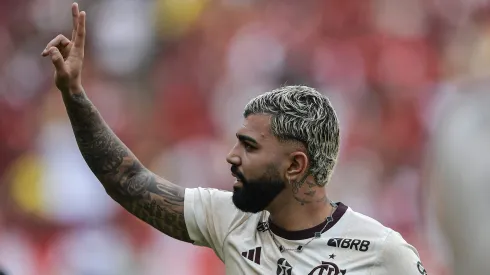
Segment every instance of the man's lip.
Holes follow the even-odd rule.
[[[242,177],[241,174],[236,173],[234,173],[238,171],[236,171],[234,172],[232,168],[231,175],[238,180],[242,181]]]
[[[243,187],[243,182],[239,180],[237,181],[233,184],[233,188],[236,189],[244,188]]]
[[[230,170],[232,174],[233,175],[235,176],[240,173],[238,167],[234,166],[233,165],[230,169]]]

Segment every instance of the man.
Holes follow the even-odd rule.
[[[411,274],[426,274],[415,249],[404,241],[399,234],[371,219],[353,211],[343,204],[331,202],[326,195],[325,189],[337,160],[339,144],[339,130],[336,115],[327,98],[310,88],[300,86],[284,87],[252,99],[245,109],[243,126],[237,132],[238,141],[227,157],[236,181],[231,192],[202,188],[184,189],[159,177],[144,167],[125,145],[111,131],[84,92],[81,79],[85,39],[85,15],[75,3],[72,8],[74,28],[71,41],[60,34],[48,44],[42,55],[50,56],[55,68],[55,82],[63,97],[79,148],[88,165],[113,199],[134,215],[171,237],[197,245],[211,247],[226,266],[227,274]]]

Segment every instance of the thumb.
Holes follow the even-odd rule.
[[[59,73],[63,73],[66,71],[63,57],[59,50],[55,47],[51,47],[49,50],[49,54],[51,58],[52,62],[55,67],[57,72]]]

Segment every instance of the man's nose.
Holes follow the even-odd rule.
[[[226,158],[227,162],[232,165],[239,166],[241,163],[241,159],[237,153],[236,152],[236,145],[228,154]]]

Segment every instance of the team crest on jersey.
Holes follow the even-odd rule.
[[[308,275],[319,275],[323,274],[328,275],[342,275],[346,274],[346,270],[345,269],[341,270],[335,263],[322,261],[322,264],[314,268]]]

